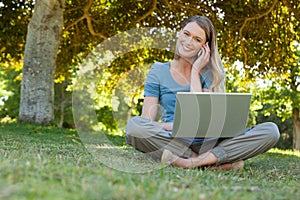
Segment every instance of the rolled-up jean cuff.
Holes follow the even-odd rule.
[[[226,163],[227,159],[228,161],[228,156],[223,147],[222,146],[218,146],[214,148],[211,150],[211,154],[212,153],[216,156],[218,160],[216,164],[217,165],[219,165],[223,163]]]

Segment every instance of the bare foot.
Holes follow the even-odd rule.
[[[244,161],[242,160],[238,161],[237,161],[233,163],[227,163],[217,166],[210,167],[210,169],[215,170],[222,170],[229,171],[231,170],[240,171],[244,169]]]
[[[175,155],[170,151],[166,149],[165,149],[162,154],[161,161],[162,164],[165,165],[171,165],[177,167],[188,169],[193,167],[193,164],[191,160],[189,159],[185,159],[178,157],[180,156]]]
[[[169,152],[171,151],[165,149],[162,154],[161,161],[162,164],[165,165],[171,165],[172,163],[172,161],[173,163],[175,159],[172,153],[173,152]]]
[[[214,165],[217,161],[217,157],[213,154],[211,152],[207,152],[200,155],[192,154],[192,157],[190,158],[185,159],[173,154],[172,152],[168,150],[164,150],[161,158],[161,162],[166,165],[171,165],[177,167],[188,169],[198,167],[206,166],[210,166]]]

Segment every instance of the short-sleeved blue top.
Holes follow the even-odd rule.
[[[172,77],[170,73],[170,62],[162,63],[158,62],[153,64],[146,78],[144,89],[144,96],[158,97],[160,106],[162,113],[161,120],[164,122],[173,122],[174,118],[175,105],[176,101],[176,92],[190,92],[190,85],[184,86],[178,84]],[[211,75],[210,71],[205,71],[200,78],[201,83],[203,88],[208,88],[211,84]]]

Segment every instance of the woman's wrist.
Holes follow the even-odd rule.
[[[160,126],[165,130],[170,131],[173,129],[173,122],[160,122]]]
[[[191,75],[192,76],[196,76],[197,78],[201,76],[200,75],[202,74],[202,69],[197,69],[193,67],[192,66]]]
[[[191,73],[191,83],[195,82],[194,81],[198,82],[198,79],[200,82],[201,73],[197,70],[193,70],[192,68]]]

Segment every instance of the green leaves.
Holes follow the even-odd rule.
[[[267,0],[241,1],[237,0],[223,1],[174,0],[170,1],[156,0],[147,1],[135,0],[96,0],[90,1],[66,0],[64,16],[64,31],[60,39],[60,48],[58,52],[56,75],[56,83],[68,83],[71,89],[71,79],[75,76],[78,66],[98,44],[113,36],[138,27],[165,27],[172,31],[179,30],[181,22],[189,16],[198,14],[207,16],[212,20],[218,34],[218,46],[227,71],[228,92],[245,92],[254,91],[256,98],[253,108],[253,117],[256,111],[263,107],[266,115],[277,115],[287,120],[290,116],[291,107],[296,107],[300,105],[299,84],[300,28],[299,15],[300,5],[298,1],[293,0],[289,1]],[[124,112],[126,105],[131,108],[133,103],[139,102],[141,95],[142,88],[129,87],[135,83],[130,83],[123,78],[127,76],[136,75],[134,69],[141,68],[140,74],[145,74],[149,68],[148,64],[157,61],[166,61],[173,58],[172,52],[158,50],[145,47],[144,49],[137,49],[119,57],[105,71],[94,70],[99,79],[98,90],[101,101],[106,102],[118,89],[128,96],[118,100]],[[17,63],[22,62],[22,56],[24,49],[27,26],[33,11],[34,1],[0,1],[0,62],[10,63],[8,67],[17,73],[16,77],[20,78],[20,65],[13,64],[12,60]],[[6,81],[7,77],[2,76],[1,80],[9,88],[16,87],[11,81]],[[267,81],[268,87],[254,84],[258,79]],[[119,43],[126,48],[127,43],[123,41]],[[139,105],[132,112],[138,114]],[[135,88],[138,95],[129,92]],[[18,104],[18,95],[12,104]],[[99,104],[99,109],[109,104]],[[15,93],[13,89],[4,89]],[[144,41],[149,44],[154,41]],[[174,51],[171,46],[168,51]],[[19,70],[14,70],[17,65]]]

